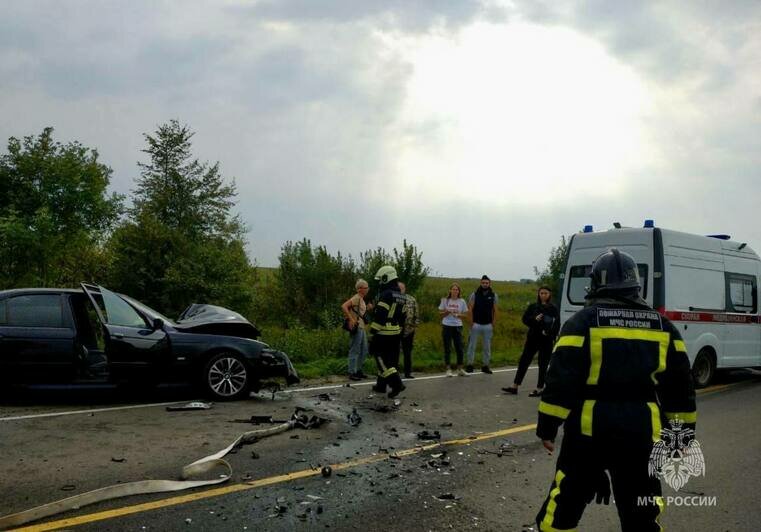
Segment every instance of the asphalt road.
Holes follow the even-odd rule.
[[[286,419],[299,406],[332,421],[314,430],[296,429],[244,446],[226,457],[234,472],[231,481],[217,486],[166,494],[139,495],[91,505],[28,525],[30,530],[72,529],[93,530],[339,530],[388,531],[469,529],[519,531],[535,529],[534,518],[553,479],[555,458],[544,450],[534,434],[537,400],[527,396],[536,374],[530,370],[519,396],[506,396],[499,391],[512,380],[513,369],[490,375],[478,373],[465,377],[430,376],[412,380],[397,402],[372,393],[369,384],[299,389],[271,396],[263,393],[245,401],[215,404],[208,411],[166,412],[166,404],[195,399],[187,389],[162,390],[140,400],[108,391],[30,393],[19,399],[0,400],[0,516],[112,484],[149,479],[177,479],[182,466],[226,447],[242,432],[264,427],[232,422],[261,414]],[[697,437],[705,454],[706,476],[691,479],[678,494],[664,485],[664,497],[716,497],[714,506],[686,506],[674,498],[661,520],[667,530],[754,531],[761,529],[758,495],[761,491],[761,437],[757,428],[761,406],[761,374],[740,370],[726,375],[699,396]],[[619,530],[615,506],[590,505],[580,525],[581,530]],[[441,444],[420,440],[417,433],[439,431]],[[354,428],[346,419],[355,407],[363,420]],[[330,478],[319,474],[323,465],[334,467]]]

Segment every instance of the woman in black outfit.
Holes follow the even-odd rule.
[[[528,395],[534,397],[540,396],[544,386],[544,381],[554,342],[559,330],[559,311],[551,301],[551,289],[546,286],[541,286],[538,291],[536,303],[529,305],[522,318],[523,323],[529,328],[525,344],[513,385],[502,389],[505,393],[518,394],[518,389],[536,352],[539,351],[539,367],[537,388]]]

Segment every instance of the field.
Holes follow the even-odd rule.
[[[347,371],[348,333],[339,328],[331,329],[285,329],[275,326],[263,325],[263,340],[289,354],[300,375],[305,379],[331,375],[345,375]],[[414,294],[418,302],[423,322],[417,331],[412,355],[414,372],[435,371],[444,371],[443,348],[440,320],[437,309],[441,298],[445,297],[452,282],[458,282],[462,288],[464,299],[479,285],[479,279],[428,278],[422,288]],[[524,342],[526,329],[520,319],[527,305],[536,299],[536,284],[523,284],[515,282],[494,281],[492,285],[499,298],[498,307],[499,311],[492,343],[492,366],[496,367],[508,364],[516,364]],[[368,375],[375,374],[374,360],[367,360],[364,369]],[[469,325],[466,321],[463,331],[465,350],[467,345]],[[480,367],[480,343],[476,353],[475,366]]]

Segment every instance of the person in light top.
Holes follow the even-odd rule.
[[[446,298],[442,298],[438,308],[439,312],[442,317],[442,336],[444,347],[444,358],[448,376],[453,376],[455,368],[451,365],[451,349],[453,343],[457,358],[456,372],[461,376],[467,375],[462,367],[463,361],[463,344],[462,335],[463,323],[462,319],[468,315],[468,307],[466,302],[461,296],[461,291],[460,287],[457,283],[453,283],[450,287]]]

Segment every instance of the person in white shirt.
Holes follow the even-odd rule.
[[[450,286],[447,298],[442,298],[438,308],[439,312],[442,317],[442,336],[445,354],[445,364],[447,367],[447,376],[453,376],[453,368],[451,364],[451,348],[453,343],[456,352],[457,358],[456,370],[459,376],[465,376],[466,374],[462,367],[463,361],[463,348],[462,333],[463,323],[462,318],[468,316],[468,309],[466,301],[461,296],[461,289],[457,283],[454,283]]]

